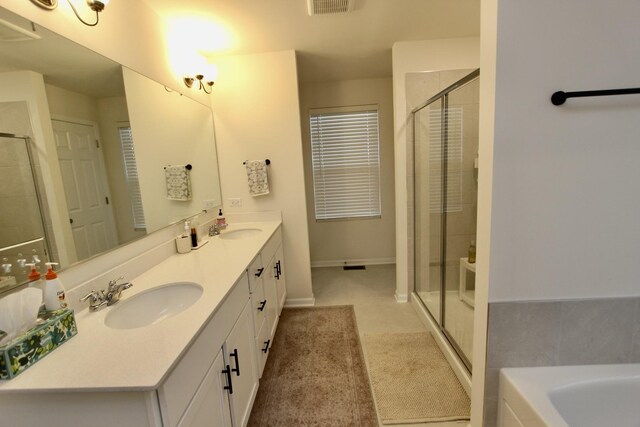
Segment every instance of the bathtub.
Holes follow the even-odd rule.
[[[598,365],[516,368],[505,368],[500,370],[499,387],[498,418],[498,427],[640,427],[640,364],[622,364],[618,365]]]

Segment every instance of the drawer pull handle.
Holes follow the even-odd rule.
[[[226,364],[226,369],[224,369],[221,373],[226,374],[227,380],[227,384],[229,385],[224,386],[223,389],[228,390],[230,395],[233,394],[233,390],[231,374],[230,366]]]
[[[259,311],[263,311],[266,305],[267,301],[266,298],[265,300],[260,302],[261,305],[258,308]]]
[[[278,260],[276,264],[277,274],[276,272],[277,278],[278,280],[282,274],[281,264],[281,260]]]
[[[235,350],[229,355],[235,358],[235,364],[236,368],[233,368],[231,371],[236,373],[237,376],[240,376],[240,372],[238,355],[238,351],[237,349],[233,349]]]
[[[262,274],[264,270],[264,266],[263,268],[259,268],[255,274],[256,277],[261,277]]]
[[[270,341],[271,341],[270,339],[264,342],[265,346],[262,350],[262,352],[267,353],[269,349]]]

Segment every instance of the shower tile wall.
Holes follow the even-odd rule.
[[[628,298],[608,298],[598,299],[489,303],[486,369],[484,426],[495,426],[497,419],[499,369],[505,367],[522,367],[591,364],[640,363],[640,297]]]

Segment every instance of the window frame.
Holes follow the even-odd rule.
[[[317,222],[344,221],[378,219],[382,218],[381,157],[380,132],[380,109],[378,104],[309,109],[308,119],[310,135],[311,167],[314,197],[314,217]],[[360,137],[367,140],[350,144],[357,145],[355,150],[346,149],[344,142],[335,144],[341,146],[337,147],[338,152],[351,151],[361,151],[350,159],[355,163],[341,169],[366,169],[359,172],[340,171],[341,167],[335,162],[328,161],[329,165],[324,167],[320,164],[323,156],[322,138],[316,139],[317,132],[322,132],[321,125],[318,121],[322,116],[328,119],[351,113],[360,113],[371,116],[375,112],[375,120],[371,124],[371,117],[363,117],[360,122],[354,121],[346,126],[367,126],[366,130],[360,131]],[[344,179],[344,184],[348,184],[349,176],[354,177],[357,172],[360,176],[361,185],[368,190],[361,190],[356,197],[356,201],[349,205],[349,201],[345,201],[345,205],[341,208],[336,208],[339,202],[332,201],[319,203],[320,193],[329,194],[329,198],[336,196],[336,187],[331,188],[331,183],[327,184],[327,171],[338,175],[341,173],[347,177],[333,179]],[[344,211],[331,214],[328,204],[332,204],[334,211],[339,210]],[[331,128],[331,126],[325,126],[325,132]],[[326,158],[327,154],[326,146],[323,153]],[[362,203],[359,210],[356,202]],[[362,204],[367,198],[367,192],[369,201]],[[362,151],[368,152],[363,156]],[[324,145],[328,145],[325,138]],[[374,130],[368,128],[374,126]],[[335,139],[334,136],[327,139]]]

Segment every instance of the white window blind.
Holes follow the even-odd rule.
[[[462,180],[463,148],[463,111],[461,107],[448,107],[447,158],[446,212],[458,212],[462,210]],[[432,109],[429,115],[429,173],[430,213],[442,213],[443,196],[442,179],[443,162],[441,124],[443,119],[441,109]]]
[[[381,217],[380,200],[380,173],[378,107],[374,105],[356,107],[315,110],[310,110],[310,123],[315,206],[315,216],[317,220],[328,220],[354,218]]]
[[[141,193],[138,176],[132,132],[130,127],[119,127],[119,133],[124,164],[125,173],[132,213],[133,224],[135,229],[146,229]]]

